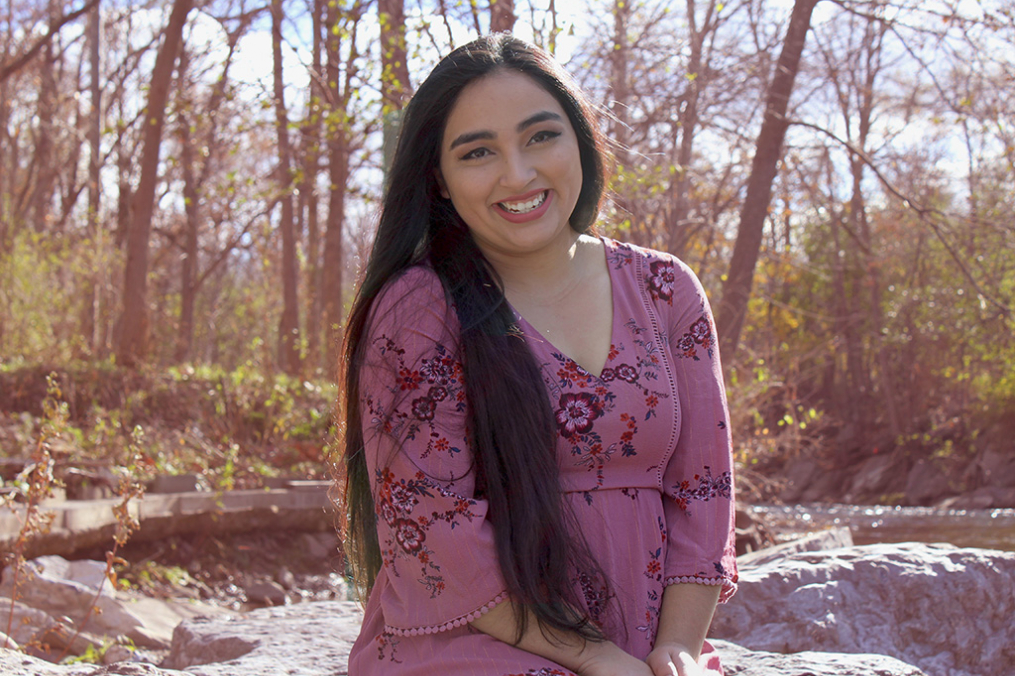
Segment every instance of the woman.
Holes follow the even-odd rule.
[[[562,69],[545,52],[507,35],[497,35],[475,41],[443,58],[406,107],[374,248],[348,326],[346,352],[346,456],[347,549],[368,599],[362,632],[350,655],[350,674],[482,676],[687,676],[721,668],[704,638],[717,601],[732,594],[736,583],[730,445],[720,364],[708,304],[696,277],[674,257],[590,235],[605,185],[602,142],[586,101]]]

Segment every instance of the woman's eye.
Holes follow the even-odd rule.
[[[489,153],[488,149],[481,147],[472,150],[467,153],[461,157],[462,160],[466,160],[477,159],[484,157]]]
[[[530,140],[530,143],[539,143],[547,141],[560,136],[560,132],[547,130],[543,130],[535,133]]]

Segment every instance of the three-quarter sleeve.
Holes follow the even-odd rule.
[[[735,519],[732,468],[732,450],[727,403],[713,317],[704,290],[694,273],[679,260],[670,258],[653,263],[651,273],[668,283],[655,285],[665,289],[667,334],[679,404],[679,434],[676,447],[663,474],[664,505],[667,525],[667,553],[664,574],[665,585],[686,582],[722,586],[720,601],[726,601],[736,590]],[[661,294],[654,294],[657,305]]]
[[[383,565],[372,593],[379,594],[387,632],[402,635],[433,633],[464,625],[506,598],[486,502],[474,495],[473,459],[466,435],[466,401],[461,362],[457,351],[458,323],[435,274],[428,268],[415,266],[387,286],[375,302],[365,339],[365,353],[361,368],[359,396],[366,459],[377,516],[378,539]]]

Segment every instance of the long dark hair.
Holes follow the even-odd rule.
[[[421,85],[405,109],[375,242],[348,322],[345,347],[345,489],[346,549],[360,588],[369,591],[381,565],[374,508],[363,452],[361,413],[358,405],[359,377],[371,307],[386,284],[410,266],[429,260],[456,310],[461,328],[459,343],[468,402],[466,425],[473,454],[477,494],[488,500],[500,566],[519,621],[519,639],[524,629],[527,608],[543,629],[571,631],[594,641],[602,638],[601,632],[575,609],[581,608],[570,581],[576,571],[601,575],[580,534],[573,528],[562,496],[556,452],[557,428],[537,362],[517,328],[499,281],[449,200],[442,197],[436,176],[445,123],[462,90],[472,82],[502,69],[526,74],[555,97],[565,111],[578,139],[583,182],[569,225],[577,232],[587,232],[597,218],[605,182],[603,141],[587,101],[570,78],[549,54],[510,35],[499,34],[479,39],[452,52],[441,61]]]

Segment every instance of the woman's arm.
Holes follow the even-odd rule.
[[[719,586],[690,583],[679,583],[668,586],[664,590],[658,631],[654,648],[646,659],[653,676],[697,676],[704,673],[697,663],[721,591]]]
[[[598,642],[588,641],[570,632],[543,632],[534,617],[530,615],[520,641],[516,643],[518,626],[514,610],[509,602],[503,602],[470,623],[473,627],[493,637],[527,651],[553,661],[581,676],[652,676],[652,672],[645,663],[625,652],[614,643],[607,641]]]

